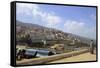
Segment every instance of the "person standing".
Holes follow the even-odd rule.
[[[93,40],[91,40],[90,45],[90,53],[93,54],[94,54],[94,49]]]

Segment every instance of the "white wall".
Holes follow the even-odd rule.
[[[0,68],[12,68],[10,65],[10,2],[13,0],[0,0]],[[44,68],[99,68],[98,65],[99,67],[99,62],[95,62],[91,63],[84,63],[70,64],[66,64],[54,65],[50,65],[36,66],[29,66],[31,67],[30,68],[34,68],[32,67],[37,68],[41,68],[39,67]],[[58,3],[73,4],[89,5],[98,5],[100,7],[100,0],[23,0],[26,1],[32,1],[36,2],[34,1],[38,2],[36,1],[41,2],[45,2]],[[100,57],[100,48],[99,50],[100,46],[98,46],[99,54]],[[99,17],[100,19],[100,14],[98,13],[99,14],[98,17],[99,15],[98,19]],[[98,8],[99,11],[97,12],[99,12],[100,10],[100,8]],[[98,34],[100,35],[100,30]],[[100,38],[99,40],[99,45],[100,43]],[[29,68],[29,67],[25,67],[25,68]],[[99,22],[98,25],[100,26]],[[100,28],[100,27],[98,28],[99,30]],[[19,67],[22,68],[24,67]]]

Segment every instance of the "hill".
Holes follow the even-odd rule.
[[[39,41],[44,40],[72,40],[70,41],[75,40],[80,41],[84,43],[88,43],[89,44],[91,40],[91,39],[79,36],[74,34],[63,32],[63,31],[51,28],[49,28],[35,24],[27,23],[19,21],[16,21],[16,36],[17,42],[25,42],[29,43],[34,42],[37,40]],[[96,43],[95,39],[94,42]]]

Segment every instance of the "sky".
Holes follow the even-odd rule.
[[[31,23],[36,24],[47,27],[56,29],[66,32],[74,34],[85,37],[93,39],[96,39],[96,8],[94,7],[89,7],[73,6],[69,6],[53,5],[37,4],[21,3],[17,3],[16,6],[16,20],[17,20],[27,23]]]

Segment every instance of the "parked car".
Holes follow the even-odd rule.
[[[38,50],[30,49],[25,49],[25,53],[24,54],[25,58],[29,59],[32,58],[36,57],[37,51]]]
[[[41,57],[53,55],[55,54],[53,52],[48,50],[44,50],[32,49],[21,49],[23,50],[17,49],[17,51],[16,56],[17,60],[21,60],[23,58],[27,58],[28,59],[32,58]]]

